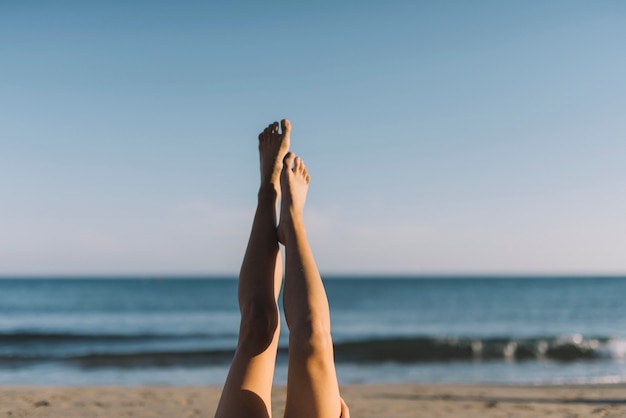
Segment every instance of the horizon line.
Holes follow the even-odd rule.
[[[475,279],[479,278],[492,279],[528,279],[545,278],[549,279],[584,278],[626,278],[626,272],[613,273],[589,272],[506,272],[488,272],[482,273],[468,272],[464,273],[454,272],[420,273],[386,273],[382,272],[366,273],[321,273],[322,279],[445,279]],[[0,274],[0,280],[39,280],[43,279],[52,280],[56,279],[89,280],[97,279],[138,280],[196,279],[201,280],[238,280],[238,273],[110,273],[106,274],[102,273],[40,274],[25,274]]]

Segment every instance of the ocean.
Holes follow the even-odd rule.
[[[324,277],[329,300],[338,377],[341,383],[405,383],[409,382],[527,384],[626,383],[626,278],[594,277]],[[234,278],[76,279],[0,279],[0,385],[222,385],[236,344],[239,318],[236,295],[237,282]],[[287,328],[283,320],[275,383],[286,383]]]

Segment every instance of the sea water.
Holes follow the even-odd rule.
[[[558,383],[626,383],[626,278],[592,277],[324,277],[329,301],[338,377],[341,383],[440,382],[533,384]],[[0,279],[0,385],[220,385],[224,380],[236,345],[239,322],[236,278],[165,278]],[[286,381],[288,331],[283,318],[275,381],[280,384]]]

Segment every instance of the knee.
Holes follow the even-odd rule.
[[[247,347],[251,347],[257,351],[263,351],[272,341],[279,328],[280,322],[278,308],[275,303],[256,301],[252,301],[241,308],[240,342],[245,343]]]
[[[294,355],[306,358],[325,358],[330,355],[332,358],[333,348],[332,339],[329,326],[322,321],[311,319],[301,321],[290,329],[289,344],[290,355]]]

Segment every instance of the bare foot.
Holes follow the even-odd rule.
[[[302,217],[310,180],[310,176],[306,167],[303,161],[293,153],[288,152],[283,161],[283,168],[281,173],[280,182],[282,193],[280,216],[280,222],[277,229],[278,233],[279,241],[284,244],[297,229],[304,228],[302,221]]]
[[[279,126],[278,122],[272,123],[259,134],[259,148],[260,160],[261,182],[261,190],[267,189],[268,186],[274,189],[280,195],[280,174],[282,170],[283,160],[290,146],[290,135],[291,127],[290,122],[286,119],[281,120],[281,133],[279,133]]]

